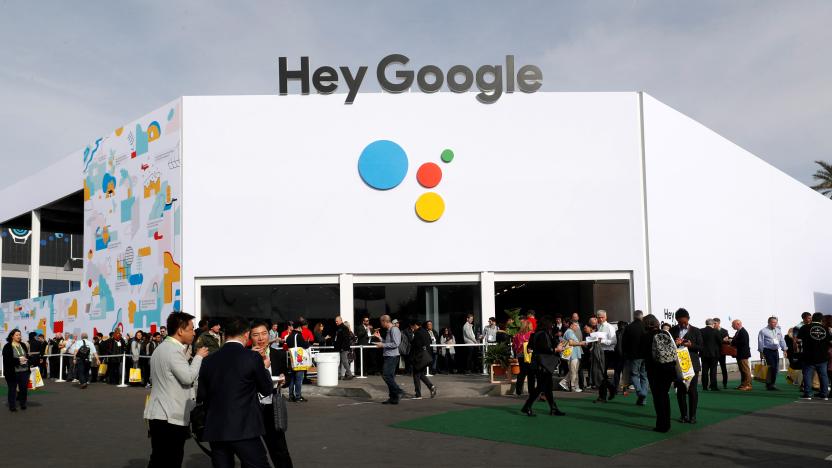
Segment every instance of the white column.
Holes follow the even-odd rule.
[[[342,318],[342,320],[349,322],[354,333],[357,325],[354,321],[354,315],[353,274],[341,274],[339,277],[339,305],[340,309],[339,314]]]
[[[31,244],[29,294],[29,298],[39,297],[40,258],[40,239],[41,235],[40,216],[39,210],[33,210],[31,213],[31,233],[30,240]]]
[[[495,299],[494,272],[481,272],[481,318],[480,316],[479,326],[482,327],[488,323],[488,318],[494,316],[496,311]]]

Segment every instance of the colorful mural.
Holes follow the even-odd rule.
[[[118,327],[132,334],[135,330],[154,331],[163,323],[169,313],[180,308],[181,222],[181,101],[178,100],[95,141],[78,153],[80,181],[84,196],[84,277],[80,291],[0,304],[0,323],[5,331],[18,327],[25,332],[35,331],[49,335],[58,332],[73,333],[98,331],[106,334]]]

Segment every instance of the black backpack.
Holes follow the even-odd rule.
[[[89,359],[90,353],[90,348],[87,344],[86,339],[82,340],[82,346],[78,349],[77,354],[76,356],[80,359],[86,360]]]

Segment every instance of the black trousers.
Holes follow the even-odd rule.
[[[189,429],[185,426],[181,426],[168,423],[166,420],[149,420],[149,429],[151,441],[151,454],[148,468],[176,468],[181,467],[184,454],[184,445],[189,437]]]
[[[722,354],[719,358],[719,366],[721,369],[722,376],[723,388],[727,388],[728,376],[726,360],[726,356]]]
[[[429,389],[433,389],[434,385],[430,379],[425,375],[428,366],[426,366],[420,369],[413,368],[413,378],[415,393],[416,398],[421,396],[421,382],[423,382],[427,385]]]
[[[242,468],[270,468],[264,447],[260,437],[235,441],[224,441],[210,442],[212,455],[211,456],[212,466],[215,468],[234,468],[235,464],[234,459],[235,455],[240,459]]]
[[[27,398],[27,386],[30,374],[28,371],[20,372],[15,372],[11,368],[5,375],[8,388],[8,404],[9,408],[16,408],[16,401],[20,401],[22,406],[26,406]]]
[[[719,358],[714,358],[702,357],[702,383],[703,389],[718,390],[717,373],[717,367],[719,362]]]
[[[530,393],[535,389],[536,374],[534,368],[532,367],[532,363],[525,363],[521,356],[520,361],[520,372],[517,377],[517,382],[515,386],[515,391],[517,395],[521,395],[524,382],[524,380],[528,379],[528,392]]]
[[[698,384],[699,374],[696,374],[691,380],[688,386],[681,382],[676,382],[677,400],[681,416],[686,417],[695,418],[698,404]]]
[[[293,468],[292,460],[289,451],[284,432],[277,429],[275,426],[273,405],[266,405],[262,406],[263,420],[266,432],[262,437],[270,456],[272,463],[275,468]]]
[[[58,356],[48,357],[49,361],[49,377],[57,379],[59,377],[60,357]]]
[[[553,391],[553,375],[545,370],[541,367],[539,367],[536,373],[537,384],[534,389],[530,391],[529,395],[523,407],[524,412],[532,408],[533,403],[537,400],[541,393],[545,396],[551,410],[557,408],[554,398]]]
[[[669,390],[675,378],[675,365],[647,365],[648,380],[651,392],[656,418],[655,428],[660,431],[667,432],[670,428],[670,401]]]

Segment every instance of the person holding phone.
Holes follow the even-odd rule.
[[[685,423],[696,424],[696,414],[698,403],[698,380],[701,370],[699,354],[703,346],[703,338],[700,330],[689,323],[690,315],[686,309],[681,308],[676,311],[675,317],[678,324],[671,328],[670,332],[675,341],[676,347],[687,347],[695,374],[687,385],[683,382],[676,381],[677,397],[681,415],[679,422]]]

